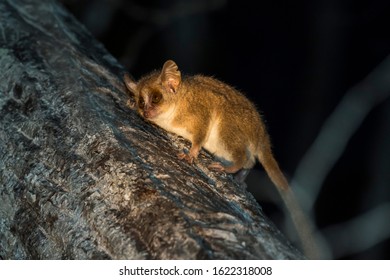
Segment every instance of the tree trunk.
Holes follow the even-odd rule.
[[[125,70],[80,24],[54,1],[6,0],[0,2],[0,222],[0,259],[294,259],[304,257],[293,248],[266,217],[253,197],[229,175],[217,174],[208,171],[206,167],[211,161],[211,156],[202,151],[197,163],[191,166],[177,159],[176,154],[183,148],[189,148],[187,142],[147,123],[125,104],[128,98],[122,80]]]

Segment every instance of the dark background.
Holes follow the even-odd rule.
[[[358,1],[350,0],[262,1],[195,0],[191,1],[156,1],[62,0],[63,3],[128,70],[137,79],[142,75],[161,66],[167,58],[175,60],[183,73],[211,75],[238,88],[254,101],[263,115],[273,142],[275,156],[288,177],[303,188],[308,187],[302,182],[294,181],[296,171],[306,153],[323,129],[324,124],[349,90],[362,80],[390,54],[390,2],[383,0]],[[327,243],[333,259],[389,259],[390,252],[390,98],[384,98],[372,106],[365,104],[369,108],[354,132],[347,139],[340,134],[331,135],[331,141],[323,142],[322,156],[326,157],[328,150],[335,151],[334,142],[346,140],[347,146],[338,153],[337,158],[319,185],[320,191],[312,212],[317,227]],[[273,187],[259,164],[248,178],[249,190],[254,194],[273,221],[288,234],[281,211],[276,207]],[[337,121],[340,131],[348,131],[348,123],[343,115]],[[306,169],[303,174],[315,172],[317,167],[313,164],[312,170]],[[322,158],[318,157],[318,162],[323,162]]]

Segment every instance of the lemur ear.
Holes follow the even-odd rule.
[[[137,85],[130,77],[127,73],[124,76],[124,81],[126,86],[130,92],[136,96],[138,95],[137,89]]]
[[[176,93],[181,81],[181,74],[175,62],[171,60],[169,60],[165,62],[161,71],[160,77],[162,84],[165,88],[168,91],[172,93]]]

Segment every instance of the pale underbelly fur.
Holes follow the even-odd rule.
[[[219,121],[215,119],[210,126],[207,134],[205,143],[203,144],[203,148],[214,155],[227,161],[231,161],[231,155],[226,150],[223,144],[220,140],[219,133]],[[188,131],[185,127],[176,126],[172,124],[174,112],[170,112],[170,114],[161,114],[158,118],[153,120],[157,125],[164,129],[168,131],[176,134],[192,142],[193,136]]]

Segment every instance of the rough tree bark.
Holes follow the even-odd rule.
[[[0,217],[0,259],[294,259],[303,257],[281,234],[265,216],[252,196],[229,176],[209,172],[206,167],[212,158],[203,151],[196,165],[190,166],[176,158],[176,153],[183,147],[188,148],[188,143],[145,122],[126,106],[127,96],[122,81],[124,70],[82,26],[58,4],[52,1],[6,0],[0,2]]]

